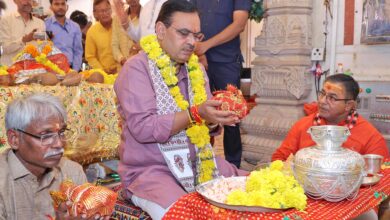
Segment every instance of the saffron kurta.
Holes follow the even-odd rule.
[[[351,134],[348,138],[346,142],[344,142],[342,146],[355,151],[361,154],[376,154],[381,155],[385,157],[389,157],[389,152],[387,147],[386,142],[383,137],[374,126],[369,123],[369,122],[359,115],[355,126],[350,130]],[[316,145],[307,132],[309,127],[313,126],[313,120],[316,114],[315,113],[301,119],[292,127],[287,136],[278,149],[273,153],[272,157],[272,161],[277,160],[286,160],[290,154],[294,154],[300,149]],[[345,125],[345,121],[337,124],[341,126]]]
[[[120,161],[118,171],[121,177],[124,188],[128,190],[127,195],[135,194],[139,197],[155,202],[165,208],[169,207],[173,203],[186,193],[172,174],[167,165],[158,147],[157,143],[163,143],[169,140],[174,120],[174,114],[161,115],[157,115],[156,96],[152,82],[150,77],[147,56],[144,52],[141,52],[126,62],[119,75],[114,86],[119,102],[118,110],[123,120],[122,125],[122,133],[119,153],[120,155]],[[246,171],[240,171],[223,159],[217,157],[217,165],[221,175],[228,176],[246,174]],[[186,69],[183,65],[178,74],[178,85],[186,100],[188,100],[188,93],[187,88],[188,78]],[[195,164],[195,146],[189,143],[190,157],[192,164]],[[205,87],[210,98],[210,91],[208,86]],[[208,82],[206,78],[206,86]]]

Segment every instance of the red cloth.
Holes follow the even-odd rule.
[[[199,193],[192,193],[185,196],[178,200],[170,209],[163,218],[164,220],[177,219],[263,219],[292,219],[312,220],[335,219],[349,219],[354,218],[376,207],[390,195],[390,168],[381,171],[384,176],[379,182],[379,183],[371,187],[364,187],[360,188],[357,198],[351,201],[345,200],[336,203],[328,202],[324,200],[318,200],[308,199],[308,204],[306,209],[303,213],[295,209],[290,209],[280,213],[264,213],[242,212],[220,208],[212,205],[205,200]]]
[[[39,63],[38,63],[34,60],[22,60],[24,61],[19,61],[10,66],[9,71],[10,74],[16,74],[20,72],[22,70],[29,70],[42,68],[46,68],[47,71],[54,71],[49,68],[50,67],[45,67],[45,66]],[[57,54],[49,56],[48,59],[53,63],[57,65],[58,67],[66,72],[68,72],[70,69],[68,61],[65,55],[61,53],[62,54]]]
[[[317,112],[318,110],[318,103],[316,102],[313,102],[309,103],[305,103],[304,106],[304,111],[306,115],[309,115]]]
[[[389,153],[386,142],[382,135],[366,120],[363,117],[359,116],[356,125],[350,130],[351,134],[348,138],[346,142],[344,142],[342,146],[355,151],[363,155],[366,154],[376,154],[381,155],[388,159]],[[290,154],[294,154],[300,149],[316,145],[314,141],[311,138],[310,134],[306,133],[309,127],[313,126],[313,120],[316,113],[315,113],[301,119],[292,127],[287,136],[278,149],[273,153],[272,157],[272,161],[277,160],[286,160]],[[339,124],[341,126],[345,125],[345,121]],[[324,122],[323,118],[321,122]]]

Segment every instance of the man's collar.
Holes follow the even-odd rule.
[[[16,18],[20,18],[19,17],[23,18],[21,14],[17,11],[14,13],[14,15]],[[31,21],[33,19],[33,17],[32,13],[28,14],[31,16],[29,16]]]
[[[54,14],[53,17],[52,15],[49,19],[51,20],[49,20],[52,24],[56,23],[60,24]],[[65,19],[64,26],[69,23],[69,19],[65,17]]]
[[[11,148],[8,153],[8,157],[10,173],[12,173],[12,176],[14,180],[21,178],[22,178],[28,175],[32,175],[35,177],[22,163],[19,159],[15,154]],[[44,174],[43,181],[40,185],[43,187],[47,185],[51,182],[53,178],[55,178],[59,175],[60,171],[58,167],[63,161],[62,159],[57,167],[55,167],[48,172]]]
[[[19,178],[21,178],[28,175],[33,175],[22,163],[19,159],[15,154],[11,148],[8,153],[8,157],[10,172],[15,180]]]

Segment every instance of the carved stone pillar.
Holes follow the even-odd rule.
[[[312,85],[312,78],[309,71],[311,63],[310,59],[311,49],[311,22],[312,0],[265,0],[265,7],[267,16],[264,21],[264,25],[260,34],[256,39],[254,50],[257,56],[253,62],[252,77],[251,94],[257,94],[256,106],[242,122],[241,128],[245,131],[242,137],[243,149],[242,168],[249,170],[257,163],[269,162],[274,151],[285,137],[291,126],[299,119],[304,116],[303,105],[311,91]]]

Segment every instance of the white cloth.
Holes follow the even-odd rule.
[[[151,216],[153,220],[158,220],[162,219],[165,214],[170,208],[173,204],[166,209],[165,209],[156,203],[153,202],[145,199],[143,199],[134,195],[132,195],[131,200],[135,206],[139,207],[146,212]]]
[[[137,42],[143,37],[150,34],[154,34],[155,32],[155,23],[163,3],[167,1],[168,0],[150,0],[150,1],[146,3],[144,7],[142,7],[140,14],[139,21],[138,25],[130,23],[128,28],[127,31],[128,35]]]
[[[45,31],[45,24],[42,20],[37,18],[33,16],[29,21],[25,22],[21,15],[16,12],[4,17],[0,20],[0,42],[2,43],[4,54],[1,58],[1,63],[7,65],[12,65],[12,58],[22,50],[25,44],[22,41],[23,36],[30,33],[35,29],[37,29],[37,33]]]
[[[172,136],[169,141],[162,143],[158,143],[161,152],[171,172],[187,192],[193,192],[195,189],[194,183],[195,185],[194,173],[192,168],[193,166],[190,160],[190,152],[188,144],[188,138],[184,129],[178,133]],[[149,60],[149,65],[150,73],[154,88],[156,92],[157,108],[158,115],[165,115],[183,111],[178,106],[169,91],[169,89],[165,82],[159,69],[153,61]],[[193,104],[193,94],[190,81],[188,81],[188,88],[190,100],[190,104]]]

